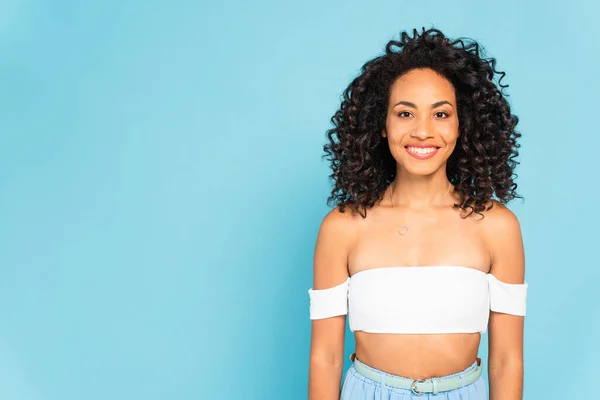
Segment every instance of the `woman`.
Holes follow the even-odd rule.
[[[309,400],[358,399],[472,399],[513,400],[522,398],[523,364],[523,331],[527,285],[524,281],[524,254],[519,221],[504,204],[518,196],[514,179],[519,133],[515,131],[517,121],[502,93],[502,72],[495,71],[495,60],[482,58],[477,42],[450,41],[438,30],[423,30],[387,43],[385,54],[364,64],[361,74],[346,88],[341,106],[332,119],[335,127],[328,132],[329,143],[324,147],[333,167],[334,188],[330,200],[338,205],[322,220],[315,249],[313,286],[309,291],[312,326],[310,355]],[[357,344],[352,365],[341,383],[346,315]],[[481,333],[489,331],[488,390],[481,376],[482,366],[478,354]]]

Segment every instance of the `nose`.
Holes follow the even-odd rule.
[[[430,119],[426,117],[421,117],[416,120],[414,129],[411,133],[411,137],[419,139],[424,139],[432,137],[432,128],[430,123]]]

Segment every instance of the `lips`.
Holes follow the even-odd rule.
[[[433,157],[439,151],[439,147],[435,146],[428,146],[418,145],[416,146],[410,145],[406,146],[405,145],[405,149],[408,154],[415,158],[423,160],[424,159],[428,159]]]

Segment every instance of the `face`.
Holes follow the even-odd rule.
[[[400,77],[392,84],[388,105],[388,110],[386,120],[386,128],[381,135],[387,138],[391,153],[400,167],[410,174],[421,175],[430,175],[440,170],[445,170],[446,161],[452,153],[456,145],[458,134],[458,119],[455,92],[452,84],[444,77],[429,69],[414,69]]]

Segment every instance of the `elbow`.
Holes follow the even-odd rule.
[[[311,353],[310,358],[310,363],[313,365],[317,365],[321,367],[327,367],[332,368],[330,367],[336,368],[343,367],[344,362],[343,358],[343,354],[339,354],[336,352],[314,352],[316,353]]]

